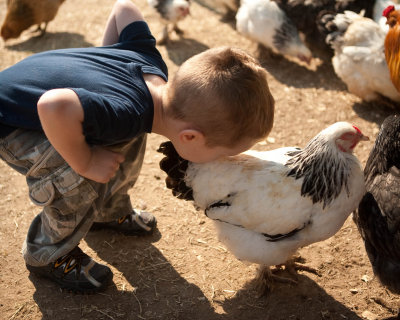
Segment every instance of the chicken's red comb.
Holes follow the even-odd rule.
[[[382,15],[383,16],[387,18],[388,18],[388,17],[390,13],[391,12],[395,10],[395,6],[394,5],[390,5],[384,9]]]
[[[353,124],[353,128],[358,132],[356,133],[362,134],[360,129],[354,125]]]

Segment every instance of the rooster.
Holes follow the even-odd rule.
[[[169,40],[169,24],[172,24],[172,30],[179,34],[183,34],[183,32],[177,25],[178,21],[183,19],[190,14],[190,0],[148,0],[148,4],[156,10],[164,21],[165,26],[164,26],[161,37],[157,41],[158,44],[166,44]]]
[[[276,3],[270,0],[242,0],[236,16],[236,28],[238,32],[272,50],[280,54],[294,57],[309,64],[313,55],[305,45],[301,39],[297,30],[293,23],[289,20],[285,13],[280,9]]]
[[[396,3],[399,1],[397,0],[393,0],[397,2],[394,2],[390,0],[379,0],[381,1],[377,1],[375,7],[374,5],[373,20],[378,23],[385,33],[387,33],[389,29],[389,27],[387,23],[387,18],[384,13],[386,8],[390,6],[394,6],[394,9],[399,9],[400,5]]]
[[[66,0],[38,0],[34,1],[24,0],[7,0],[7,12],[0,32],[2,37],[5,41],[11,38],[18,38],[23,31],[34,25],[37,25],[37,29],[41,35],[45,34],[48,23],[54,19],[60,6]]]
[[[352,153],[359,141],[368,139],[358,128],[346,122],[338,122],[323,130],[308,143],[304,149],[289,147],[261,152],[251,150],[241,154],[207,163],[199,164],[186,161],[177,154],[171,142],[164,142],[159,149],[165,156],[160,162],[160,168],[167,173],[166,184],[177,198],[194,201],[195,206],[204,211],[207,217],[213,220],[221,242],[240,260],[260,265],[256,282],[259,290],[265,292],[275,282],[296,282],[289,278],[279,277],[271,272],[270,266],[286,265],[289,271],[299,270],[314,271],[293,261],[292,257],[299,248],[331,237],[339,230],[351,212],[355,210],[365,192],[364,177],[359,161]]]
[[[394,5],[387,7],[383,12],[383,16],[387,17],[387,23],[389,27],[384,43],[385,51],[385,55],[390,74],[391,80],[395,87],[400,93],[400,44],[399,40],[400,34],[400,27],[398,23],[400,16],[400,11],[395,9]]]
[[[367,253],[373,268],[373,272],[388,289],[394,293],[400,294],[400,116],[394,115],[385,119],[383,123],[373,148],[370,153],[364,172],[366,181],[366,188],[367,192],[360,203],[358,210],[353,217],[364,241]]]
[[[326,39],[327,43],[331,45],[334,50],[334,55],[332,59],[333,68],[338,77],[346,84],[349,91],[367,102],[378,101],[390,107],[394,107],[393,101],[397,103],[400,102],[400,95],[390,80],[390,76],[384,53],[384,45],[385,33],[377,23],[371,19],[364,17],[362,13],[358,14],[351,11],[346,11],[345,13],[333,15],[327,14],[326,25],[326,29],[330,31]]]

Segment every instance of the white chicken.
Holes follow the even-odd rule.
[[[237,31],[247,37],[280,54],[294,57],[309,64],[313,56],[302,40],[301,40],[297,29],[291,21],[275,2],[270,0],[242,0],[238,11],[236,15],[236,27]]]
[[[165,44],[169,39],[169,24],[172,24],[172,30],[178,34],[182,34],[183,32],[177,25],[178,22],[183,19],[190,14],[190,0],[148,0],[148,4],[156,10],[164,21],[165,26],[164,26],[161,37],[157,41],[158,44]]]
[[[349,91],[367,102],[378,101],[390,106],[394,106],[389,102],[388,104],[387,98],[396,102],[400,102],[400,94],[391,82],[389,71],[385,58],[384,47],[385,33],[378,24],[371,19],[363,17],[362,13],[360,14],[350,11],[344,13],[335,15],[332,21],[329,21],[329,28],[336,30],[327,35],[326,41],[331,45],[334,50],[334,55],[332,62],[335,72],[342,81],[346,84]]]
[[[331,237],[340,229],[350,213],[356,209],[365,192],[364,177],[359,161],[352,152],[360,140],[368,140],[358,128],[346,122],[338,122],[323,130],[308,143],[304,149],[289,147],[261,152],[251,150],[241,154],[207,163],[199,164],[186,161],[179,157],[170,141],[163,143],[158,150],[166,156],[160,162],[161,169],[167,173],[166,184],[176,197],[193,201],[196,206],[205,211],[206,216],[213,220],[221,242],[240,260],[260,265],[257,284],[262,291],[270,288],[270,284],[275,281],[294,281],[272,274],[270,267],[284,264],[291,268],[309,270],[293,263],[292,257],[299,248]]]

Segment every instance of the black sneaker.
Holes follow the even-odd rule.
[[[133,210],[132,213],[125,216],[114,221],[101,223],[95,221],[92,225],[91,230],[107,229],[111,229],[122,233],[126,235],[135,236],[140,236],[151,235],[154,231],[157,225],[157,221],[155,217],[150,213],[143,211],[137,210]]]
[[[113,276],[111,269],[104,265],[95,262],[78,247],[75,247],[72,251],[56,260],[55,262],[45,266],[37,267],[29,265],[26,265],[29,271],[40,276],[48,278],[59,284],[62,289],[66,289],[76,293],[93,293],[104,289],[110,282]]]

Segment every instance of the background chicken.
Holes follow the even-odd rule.
[[[25,0],[7,0],[7,13],[1,29],[1,37],[5,40],[19,37],[23,31],[34,25],[38,26],[37,30],[44,34],[46,30],[48,23],[54,19],[60,6],[65,0],[37,0],[33,1]]]
[[[148,0],[148,4],[154,8],[160,15],[164,21],[165,25],[163,29],[161,37],[157,40],[158,44],[165,44],[169,39],[169,25],[172,24],[172,30],[181,35],[183,31],[177,27],[177,22],[183,19],[190,13],[190,0]]]
[[[385,51],[385,55],[390,74],[391,80],[394,85],[399,92],[400,90],[400,27],[398,22],[400,21],[400,10],[395,10],[395,6],[389,6],[384,10],[383,14],[387,19],[387,23],[389,27],[384,43]]]
[[[372,265],[374,274],[378,276],[382,284],[394,293],[400,294],[400,117],[397,115],[386,118],[382,125],[374,146],[369,157],[364,171],[366,180],[366,188],[367,192],[360,204],[358,210],[354,215],[354,220],[363,238],[368,256]]]
[[[354,12],[346,11],[345,13],[333,15],[329,14],[326,15],[326,29],[330,32],[327,37],[326,41],[331,45],[334,50],[334,55],[332,59],[333,68],[338,77],[346,84],[349,91],[367,102],[374,101],[378,101],[392,107],[396,105],[392,102],[400,102],[400,94],[392,84],[384,53],[384,44],[385,34],[378,24],[372,20]],[[388,97],[392,101],[388,101]]]
[[[326,44],[325,40],[326,36],[324,27],[321,28],[321,18],[326,12],[341,13],[345,11],[350,11],[359,12],[363,9],[365,17],[373,18],[377,11],[380,17],[382,10],[382,6],[386,6],[391,1],[385,0],[315,0],[311,1],[307,0],[274,0],[287,16],[304,36],[304,41],[313,54],[325,60],[330,60],[333,54],[332,49]]]
[[[160,162],[160,168],[167,173],[166,184],[179,199],[194,200],[195,205],[204,211],[207,216],[213,220],[220,239],[239,260],[260,264],[258,279],[262,289],[268,288],[272,281],[291,281],[272,274],[269,266],[285,264],[291,269],[302,269],[310,271],[308,267],[303,268],[291,260],[297,249],[315,242],[329,238],[339,230],[350,213],[357,208],[360,200],[365,193],[363,173],[358,160],[351,152],[359,141],[367,139],[358,128],[344,122],[339,122],[324,130],[311,140],[304,149],[289,147],[263,152],[249,151],[239,155],[203,164],[192,163],[181,159],[170,142],[163,143],[158,150],[166,156]]]
[[[387,17],[383,14],[386,8],[392,5],[394,9],[399,9],[400,7],[398,3],[399,0],[392,0],[394,1],[388,0],[380,0],[378,1],[377,1],[374,7],[373,16],[373,20],[378,23],[383,30],[387,33],[389,29],[389,27],[387,23]]]
[[[236,27],[238,32],[251,39],[280,54],[294,57],[302,61],[309,63],[312,58],[312,54],[300,38],[297,29],[275,2],[270,0],[242,0],[241,5],[236,16]]]

